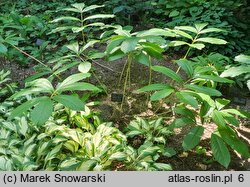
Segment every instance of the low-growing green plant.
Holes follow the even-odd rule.
[[[126,136],[130,138],[133,138],[137,136],[142,136],[145,140],[145,142],[149,142],[162,144],[166,144],[166,138],[172,134],[174,132],[171,132],[168,128],[168,126],[164,125],[163,119],[161,118],[151,121],[147,121],[141,118],[137,117],[136,120],[131,121],[128,126]]]
[[[152,142],[147,142],[142,145],[137,150],[129,146],[122,152],[118,152],[112,155],[111,155],[110,159],[113,160],[119,160],[124,162],[126,166],[129,170],[134,170],[143,171],[141,170],[148,171],[165,171],[172,170],[172,167],[168,164],[163,163],[159,163],[156,161],[160,158],[161,149],[159,146],[155,146]]]

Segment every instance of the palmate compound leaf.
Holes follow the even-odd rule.
[[[34,124],[40,126],[44,124],[49,118],[51,115],[53,111],[53,102],[49,97],[45,97],[41,99],[40,98],[39,102],[32,111],[31,114],[31,119]]]
[[[204,127],[200,126],[197,126],[193,128],[192,129],[184,138],[182,145],[184,149],[184,150],[188,150],[192,149],[199,144],[199,143],[204,131]]]
[[[211,139],[211,146],[213,154],[216,160],[217,161],[226,168],[228,168],[229,162],[230,164],[231,159],[229,151],[227,147],[221,138],[215,134],[212,134]]]
[[[83,103],[78,97],[69,95],[57,95],[53,97],[52,98],[52,99],[64,105],[64,106],[76,111],[83,111],[84,109],[84,105]]]

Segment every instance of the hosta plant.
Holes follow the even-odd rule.
[[[159,146],[155,146],[152,142],[147,142],[142,145],[137,150],[129,146],[122,152],[118,152],[113,154],[109,159],[112,160],[119,160],[124,162],[126,166],[129,170],[148,171],[165,171],[172,170],[172,168],[169,164],[156,162],[160,158],[161,149]]]
[[[164,123],[163,119],[161,118],[160,118],[156,120],[148,121],[138,117],[137,116],[136,120],[131,121],[128,126],[126,136],[130,138],[133,138],[137,136],[143,136],[141,137],[145,138],[145,142],[149,142],[162,144],[166,144],[166,138],[172,134],[172,133]]]

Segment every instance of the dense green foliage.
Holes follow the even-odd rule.
[[[125,170],[172,170],[171,163],[161,162],[162,158],[175,156],[177,152],[168,142],[168,138],[175,135],[176,129],[188,128],[182,142],[182,151],[199,150],[199,144],[207,126],[212,123],[216,125],[209,138],[210,146],[214,159],[227,169],[231,161],[230,150],[236,151],[244,158],[250,158],[249,145],[239,138],[236,129],[242,123],[238,118],[250,119],[250,114],[244,111],[231,108],[229,99],[224,98],[220,88],[226,86],[239,85],[250,89],[249,42],[247,38],[249,33],[247,16],[250,5],[245,0],[233,1],[214,0],[210,1],[203,0],[181,1],[177,0],[129,1],[114,0],[108,1],[80,1],[68,0],[63,2],[55,0],[42,2],[26,0],[16,1],[12,0],[0,7],[0,54],[3,60],[12,60],[23,66],[28,66],[32,63],[37,63],[34,67],[35,73],[26,79],[23,88],[10,80],[10,71],[0,70],[0,170],[108,170],[117,169],[117,163]],[[98,94],[108,95],[109,91],[96,74],[93,64],[98,64],[105,68],[105,63],[101,64],[96,59],[107,61],[125,59],[117,88],[124,77],[123,96],[120,109],[122,112],[131,84],[132,64],[137,62],[147,67],[149,78],[146,85],[135,91],[142,96],[145,92],[149,100],[142,102],[167,106],[165,113],[153,116],[152,121],[134,115],[125,129],[120,130],[111,123],[102,121],[94,108],[97,104]],[[170,56],[177,69],[157,64],[158,60],[164,61],[164,54]],[[168,78],[156,82],[151,78],[155,72]],[[98,85],[93,84],[88,81],[93,75]],[[140,140],[137,145],[131,144],[131,140]],[[104,51],[95,46],[105,46]]]

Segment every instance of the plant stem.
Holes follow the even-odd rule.
[[[85,35],[83,30],[81,32],[82,35],[83,45],[86,43],[85,39]],[[84,26],[83,22],[84,22],[83,18],[83,14],[81,11],[81,24],[82,30]]]
[[[31,55],[27,53],[18,47],[14,45],[10,44],[11,46],[20,52],[27,56],[31,58],[45,67],[49,67],[47,65],[42,62]]]
[[[120,86],[123,75],[125,70],[128,63],[128,62],[127,60],[123,67],[119,80],[118,85]]]
[[[183,58],[183,59],[187,59],[188,56],[192,47],[190,45],[186,53]],[[195,43],[197,38],[199,34],[199,32],[192,41],[191,45],[192,44],[194,44]],[[180,66],[179,66],[176,72],[176,74],[178,74],[181,68]]]
[[[107,96],[108,94],[108,93],[104,85],[97,76],[92,69],[91,72],[95,78],[102,88],[106,94]]]
[[[128,56],[127,64],[128,63],[126,75],[124,84],[123,93],[123,97],[122,99],[121,110],[123,107],[125,96],[127,85],[128,80],[130,72],[132,60],[132,56],[130,53]]]

